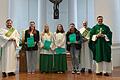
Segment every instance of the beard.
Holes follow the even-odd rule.
[[[11,25],[7,25],[6,24],[7,28],[11,28],[13,26]]]

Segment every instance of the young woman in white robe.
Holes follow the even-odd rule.
[[[65,42],[66,37],[65,32],[63,28],[62,24],[58,24],[57,27],[57,29],[55,33],[54,34],[54,43],[55,51],[56,53],[54,58],[55,60],[54,59],[55,64],[54,67],[54,71],[56,71],[58,73],[62,73],[66,71],[67,69],[67,63],[66,52],[65,48],[66,40]],[[60,50],[57,52],[56,49]],[[60,51],[61,48],[63,51]]]
[[[53,35],[51,31],[50,33],[49,27],[50,26],[46,25],[45,24],[43,32],[41,34],[41,40],[40,49],[41,47],[40,54],[40,71],[43,72],[52,72],[53,68],[52,70],[53,66],[53,57],[52,59],[53,55]],[[45,47],[46,45],[45,45],[46,43],[45,44],[46,40],[48,43],[46,44],[50,43],[49,45],[46,46],[49,46],[49,47],[47,50]]]

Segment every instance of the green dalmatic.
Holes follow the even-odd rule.
[[[112,38],[112,33],[109,28],[109,27],[103,24],[100,25],[98,24],[96,25],[91,29],[90,33],[90,37],[89,46],[93,53],[93,59],[97,62],[103,62],[101,61],[110,62],[111,60],[111,52]],[[105,38],[105,37],[96,38],[98,39],[96,41],[92,41],[93,34],[94,35],[100,34],[98,33],[101,33],[107,36],[109,40],[110,41],[106,41]]]

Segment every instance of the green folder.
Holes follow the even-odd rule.
[[[55,50],[57,55],[58,54],[64,54],[66,50],[64,49],[66,48],[57,48]]]
[[[51,41],[45,40],[44,43],[44,49],[49,50],[50,49]]]
[[[27,38],[27,46],[30,47],[34,47],[35,46],[34,41],[34,37],[31,37]]]
[[[69,40],[71,43],[75,43],[76,41],[76,34],[74,33],[69,35]]]

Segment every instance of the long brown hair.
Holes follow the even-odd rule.
[[[35,22],[33,21],[32,21],[30,23],[28,34],[29,32],[29,35],[32,29],[31,28],[31,24],[34,24],[35,26]],[[36,34],[36,30],[34,25],[33,35],[34,34]]]
[[[64,33],[65,32],[63,28],[63,25],[61,24],[58,24],[57,27],[56,33],[60,33],[58,32]],[[59,25],[61,25],[59,26],[63,29],[60,31],[58,29]]]
[[[70,23],[70,25],[68,26],[72,27],[70,26],[74,27],[74,32],[76,30],[75,25],[74,23]],[[70,27],[69,32],[72,33],[73,33]]]

